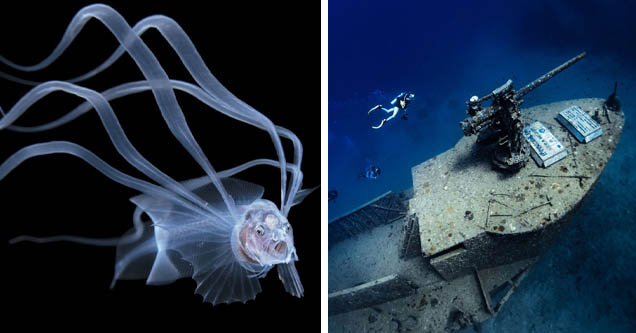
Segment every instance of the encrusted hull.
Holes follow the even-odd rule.
[[[396,329],[432,332],[449,331],[484,321],[495,315],[507,300],[538,258],[569,223],[611,158],[622,133],[625,115],[621,112],[603,112],[601,99],[578,99],[536,106],[522,111],[524,125],[539,120],[567,147],[568,157],[547,168],[540,167],[532,160],[517,173],[506,174],[493,169],[490,159],[493,144],[477,143],[478,136],[463,137],[452,149],[412,168],[414,188],[399,195],[386,195],[329,224],[330,236],[340,230],[352,230],[348,237],[340,237],[329,244],[329,331],[390,330]],[[587,144],[578,143],[555,119],[557,113],[573,104],[597,118],[603,129],[603,136]],[[369,214],[365,211],[387,211],[385,219],[382,214]],[[361,224],[360,218],[369,220]]]

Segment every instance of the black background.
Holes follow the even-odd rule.
[[[274,269],[261,282],[263,291],[249,303],[212,306],[193,293],[196,284],[188,278],[167,286],[146,286],[143,281],[122,281],[111,291],[109,285],[113,272],[115,250],[68,243],[4,245],[3,283],[4,325],[63,327],[97,328],[102,323],[121,324],[121,328],[176,324],[185,328],[202,325],[208,330],[245,329],[297,330],[296,321],[304,321],[303,328],[317,327],[320,312],[319,235],[320,205],[318,191],[290,211],[289,219],[294,229],[296,247],[300,260],[297,267],[305,289],[305,298],[298,299],[286,293]],[[148,15],[163,14],[176,20],[190,37],[213,74],[234,94],[280,125],[296,132],[304,147],[304,188],[320,185],[319,34],[319,3],[303,7],[275,2],[164,2],[111,1],[107,3],[119,11],[131,26]],[[68,234],[96,237],[120,237],[131,225],[134,205],[127,200],[138,193],[110,180],[79,159],[66,155],[51,155],[26,161],[0,182],[0,211],[4,241],[22,234],[41,236]],[[30,65],[39,62],[54,49],[75,13],[90,2],[75,1],[21,2],[0,5],[0,54],[16,63]],[[270,138],[266,133],[224,116],[185,94],[177,92],[177,97],[194,135],[217,171],[257,158],[277,158]],[[178,180],[204,175],[202,170],[170,134],[150,92],[115,100],[111,103],[129,139],[145,157],[167,174]],[[25,145],[54,140],[67,140],[81,144],[115,167],[134,176],[143,177],[117,154],[95,113],[91,111],[73,122],[48,132],[32,134],[0,131],[0,157],[2,161]],[[61,58],[47,69],[32,73],[22,73],[1,65],[0,70],[20,77],[38,81],[76,77],[101,64],[117,47],[116,40],[99,21],[92,19]],[[78,105],[81,99],[59,92],[50,95],[34,105],[16,124],[31,125],[54,119]],[[125,55],[110,68],[80,85],[101,91],[122,83],[144,79],[129,56]],[[142,37],[171,78],[193,82],[173,51],[156,30],[149,30]],[[278,204],[280,199],[280,179],[278,168],[258,167],[238,177],[266,187],[265,197]],[[1,81],[0,105],[6,111],[31,88],[7,81]],[[288,160],[292,159],[290,142],[283,140]]]

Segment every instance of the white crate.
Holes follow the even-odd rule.
[[[563,145],[541,122],[538,121],[523,128],[523,134],[532,149],[531,153],[533,158],[539,166],[547,167],[566,157],[567,155],[567,151]]]
[[[577,139],[579,141],[583,143],[587,143],[598,137],[602,134],[602,127],[578,106],[572,106],[558,113],[557,120],[571,132]]]

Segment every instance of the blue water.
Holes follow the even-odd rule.
[[[465,101],[473,95],[483,96],[510,78],[517,89],[581,52],[588,52],[585,58],[526,96],[523,107],[582,97],[608,97],[615,81],[619,81],[618,92],[626,117],[626,125],[618,147],[583,208],[557,242],[540,261],[498,316],[483,325],[486,332],[532,331],[537,332],[575,331],[636,331],[636,291],[636,200],[633,195],[636,184],[636,174],[631,171],[636,165],[636,111],[636,1],[522,1],[514,4],[504,1],[461,1],[448,4],[414,1],[349,1],[329,1],[329,100],[328,123],[329,190],[338,190],[338,198],[329,203],[329,220],[333,219],[390,190],[399,191],[412,187],[410,168],[451,148],[463,136],[458,122],[465,118]],[[408,106],[408,121],[396,117],[377,131],[370,128],[381,120],[380,113],[367,117],[367,110],[378,103],[386,105],[401,91],[414,92],[417,98]],[[382,168],[382,175],[374,181],[358,176],[370,164]]]

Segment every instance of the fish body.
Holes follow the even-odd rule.
[[[298,260],[294,244],[292,227],[273,202],[261,198],[264,190],[261,186],[233,178],[223,178],[223,185],[236,202],[237,214],[233,215],[226,209],[218,192],[208,183],[203,184],[199,181],[183,182],[185,186],[204,199],[217,214],[204,214],[170,202],[143,194],[130,199],[150,218],[152,223],[144,223],[144,233],[135,243],[123,242],[118,245],[114,280],[133,279],[146,279],[146,284],[157,285],[169,284],[180,278],[191,277],[197,282],[196,293],[202,295],[205,301],[215,304],[247,301],[254,298],[261,290],[258,279],[264,277],[275,265],[283,265],[279,269],[279,276],[289,291],[296,296],[302,296],[303,291],[293,262]]]

